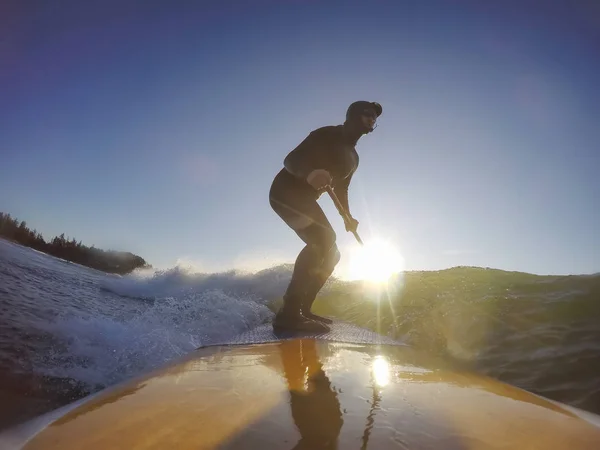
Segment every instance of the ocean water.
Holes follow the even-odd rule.
[[[104,273],[64,261],[0,239],[0,430],[161,365],[204,344],[224,340],[273,318],[269,305],[283,294],[291,274],[291,266],[282,266],[252,274],[231,272],[204,275],[182,266],[163,271],[139,271],[123,277]],[[475,370],[583,409],[600,413],[600,276],[548,277],[471,268],[458,268],[445,271],[406,273],[386,293],[367,291],[362,284],[331,280],[315,306],[321,311],[404,340],[426,351],[444,354]]]

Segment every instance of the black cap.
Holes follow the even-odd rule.
[[[379,103],[375,102],[363,101],[355,101],[348,107],[346,115],[346,122],[356,117],[366,110],[369,109],[374,110],[378,118],[382,113],[382,107]]]

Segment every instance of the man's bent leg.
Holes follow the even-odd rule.
[[[303,315],[314,320],[320,321],[324,323],[332,323],[332,320],[315,314],[310,311],[317,295],[331,275],[340,259],[340,253],[336,244],[330,249],[319,270],[316,277],[314,277],[311,283],[306,290],[305,300],[302,306],[302,311]]]
[[[305,301],[308,287],[312,285],[317,272],[321,265],[324,258],[323,250],[321,245],[323,232],[317,231],[323,228],[322,220],[325,216],[316,201],[302,204],[302,208],[293,209],[288,205],[271,199],[272,207],[306,244],[297,257],[291,279],[283,298],[284,304],[277,314],[273,323],[275,329],[293,329],[306,331],[323,332],[329,331],[328,327],[322,323],[316,322],[302,315],[302,306]]]
[[[284,309],[291,314],[299,314],[308,290],[315,278],[315,270],[321,263],[322,257],[319,248],[313,244],[307,244],[300,252],[295,262],[292,275],[291,280],[284,295]]]
[[[315,283],[316,274],[314,269],[319,266],[322,260],[322,253],[316,245],[312,244],[307,244],[298,255],[294,267],[291,280],[283,297],[283,306],[278,312],[273,323],[275,328],[303,330],[303,331],[326,332],[330,329],[323,323],[317,322],[303,313],[303,306],[306,301],[308,293],[307,289]]]
[[[297,231],[298,235],[306,242],[313,242],[317,253],[313,259],[310,271],[308,275],[306,284],[303,284],[303,299],[301,307],[303,316],[324,323],[332,323],[332,320],[315,314],[310,311],[315,300],[316,296],[333,272],[340,259],[340,254],[336,244],[336,237],[335,233],[331,227],[314,225],[303,230]]]

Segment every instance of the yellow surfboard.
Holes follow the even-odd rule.
[[[111,388],[15,428],[0,436],[1,448],[22,448],[30,450],[71,449],[290,449],[544,449],[600,449],[600,417],[538,396],[492,379],[454,370],[445,363],[392,340],[346,324],[336,323],[327,336],[274,336],[267,325],[230,341],[202,348],[162,368]]]

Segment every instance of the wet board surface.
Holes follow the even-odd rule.
[[[236,345],[268,343],[299,338],[310,338],[328,341],[355,344],[369,344],[392,345],[406,346],[406,344],[388,337],[343,321],[334,321],[334,323],[329,325],[331,330],[326,333],[294,332],[281,332],[275,333],[271,323],[261,325],[253,329],[238,335],[230,339],[219,342],[211,343],[210,346],[219,345]]]
[[[337,322],[330,333],[299,339],[281,339],[256,345],[227,345],[200,349],[159,369],[98,393],[84,401],[0,435],[0,449],[49,450],[121,450],[203,449],[226,450],[259,449],[358,449],[485,450],[532,449],[555,450],[599,450],[600,417],[567,407],[487,377],[456,370],[447,362],[405,345],[370,345],[365,342],[396,342],[355,326]],[[262,340],[275,338],[269,324],[243,334],[231,341],[246,344],[253,339]],[[339,339],[358,343],[331,342]]]

